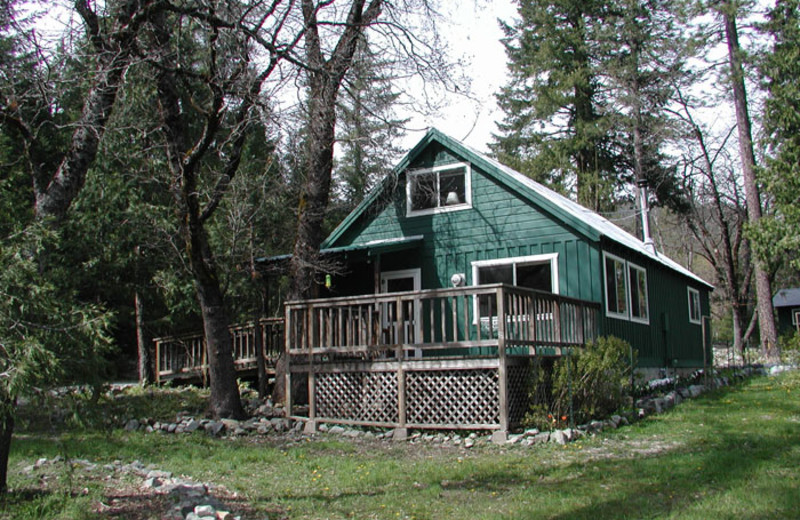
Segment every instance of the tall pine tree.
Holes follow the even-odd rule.
[[[601,55],[602,21],[608,14],[605,4],[598,0],[557,0],[545,3],[532,0],[522,0],[518,9],[519,19],[512,25],[502,24],[510,81],[497,96],[499,104],[505,115],[491,148],[500,161],[561,192],[569,192],[574,184],[578,202],[596,211],[607,208],[611,201],[620,159],[621,145],[607,114],[608,103],[600,77],[606,59]]]

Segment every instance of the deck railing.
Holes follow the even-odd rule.
[[[198,377],[205,381],[208,371],[204,334],[199,333],[180,336],[163,337],[154,339],[155,349],[155,370],[156,382],[181,377],[191,378]],[[283,318],[263,318],[258,321],[258,328],[251,322],[230,327],[230,332],[236,369],[240,371],[255,369],[258,364],[256,331],[260,334],[267,371],[274,370],[275,363],[283,348]]]
[[[502,343],[507,355],[559,354],[564,347],[582,346],[597,337],[600,308],[599,304],[503,284],[492,285],[291,302],[286,305],[286,347],[290,354],[303,355],[358,356],[368,358],[379,357],[401,345],[408,357],[463,354],[468,355],[498,355],[497,349]]]

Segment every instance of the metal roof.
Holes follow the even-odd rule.
[[[793,307],[800,306],[800,288],[788,288],[779,290],[773,298],[773,306],[777,308],[782,307]]]

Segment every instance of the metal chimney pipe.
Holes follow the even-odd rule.
[[[647,185],[647,181],[644,179],[639,179],[637,183],[639,190],[641,214],[643,240],[645,247],[653,253],[657,253],[654,242],[651,236],[649,224],[649,209]]]

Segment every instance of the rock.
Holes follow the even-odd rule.
[[[225,424],[221,422],[211,421],[204,428],[207,433],[213,436],[219,436],[225,428]]]
[[[136,419],[132,419],[126,422],[124,429],[129,432],[138,430],[140,426],[140,422]]]
[[[189,433],[191,433],[195,431],[200,428],[201,424],[197,421],[193,419],[191,419],[184,427],[184,432]]]
[[[550,433],[548,432],[540,432],[540,433],[534,436],[533,438],[534,444],[540,444],[549,442],[550,437]]]
[[[467,438],[464,442],[464,447],[468,449],[472,448],[475,444],[475,440],[472,438]]]
[[[528,437],[533,437],[539,434],[540,430],[538,428],[534,428],[532,429],[528,429],[523,432],[523,436]]]
[[[170,472],[158,470],[150,470],[147,474],[147,478],[154,478],[167,479],[172,478],[172,473]]]
[[[286,425],[284,419],[280,418],[273,418],[270,422],[274,430],[279,433],[285,431]],[[343,433],[345,428],[340,427],[334,427],[340,430],[334,433]],[[332,433],[334,428],[331,428]]]
[[[330,426],[329,432],[332,434],[342,434],[346,431],[343,427],[336,425],[331,427]]]
[[[592,420],[589,424],[587,430],[591,432],[599,432],[603,430],[605,426],[605,424],[601,421],[596,420]]]
[[[554,442],[558,444],[563,445],[567,444],[568,438],[564,431],[560,430],[556,430],[550,433],[550,442]]]
[[[210,505],[199,505],[194,508],[194,513],[199,516],[207,516],[216,514],[215,508]]]
[[[156,477],[152,477],[145,480],[143,484],[143,487],[149,489],[154,489],[159,488],[162,486],[163,482],[160,478]]]
[[[704,389],[702,385],[692,385],[688,388],[689,392],[691,398],[697,397],[703,393]]]
[[[510,435],[509,435],[507,440],[506,443],[509,444],[517,444],[523,437],[522,435],[518,434],[512,434]]]
[[[169,433],[175,433],[177,428],[177,426],[175,423],[171,423],[167,426],[167,430],[165,430]]]
[[[230,419],[224,418],[219,421],[225,426],[226,431],[235,431],[236,429],[241,427],[240,422],[240,421],[234,419]]]

